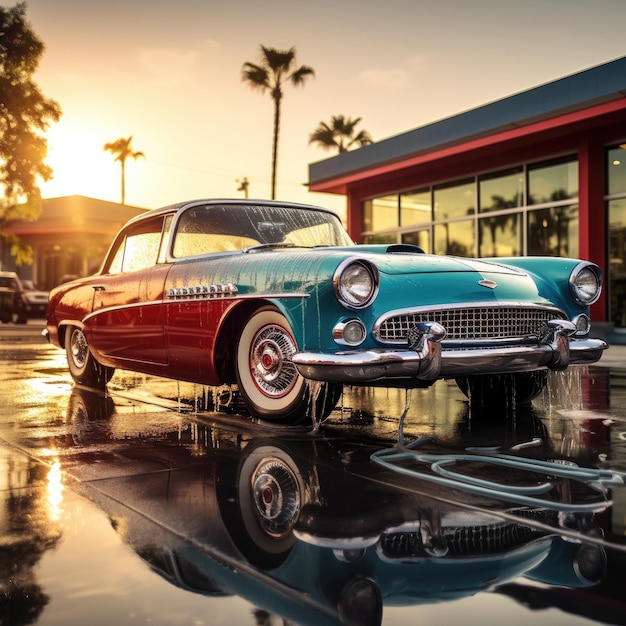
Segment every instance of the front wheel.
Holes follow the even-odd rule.
[[[529,404],[545,387],[547,383],[547,373],[544,369],[540,371],[465,377],[456,379],[457,386],[467,397],[471,406],[521,406]]]
[[[104,388],[113,375],[115,369],[103,366],[95,360],[90,351],[85,334],[80,328],[74,327],[66,329],[65,338],[65,347],[70,374],[75,382],[84,385],[100,389]]]
[[[236,355],[236,375],[240,393],[250,414],[255,417],[275,422],[292,423],[323,419],[333,410],[339,398],[341,386],[322,382],[314,390],[300,374],[291,359],[297,348],[293,333],[285,317],[274,307],[265,307],[255,312],[245,323],[239,339]]]

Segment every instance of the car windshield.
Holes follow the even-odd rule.
[[[0,277],[0,287],[14,289],[18,289],[17,281],[13,278],[9,277]]]
[[[337,217],[330,213],[307,208],[271,206],[225,205],[223,206],[204,206],[191,208],[182,214],[178,222],[173,247],[173,256],[179,258],[209,253],[241,250],[260,245],[294,246],[298,247],[341,246],[354,245]]]

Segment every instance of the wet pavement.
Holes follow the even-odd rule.
[[[346,389],[339,407],[318,430],[262,424],[239,414],[228,389],[216,390],[118,371],[104,394],[73,386],[63,353],[40,338],[41,325],[32,322],[25,326],[2,325],[0,338],[0,625],[137,624],[411,624],[626,624],[626,487],[626,347],[611,347],[598,365],[550,377],[548,388],[529,410],[470,409],[454,383],[441,381],[428,390]]]

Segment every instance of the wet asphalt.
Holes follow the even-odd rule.
[[[421,623],[520,624],[626,623],[623,589],[626,551],[626,346],[611,346],[597,365],[552,377],[547,390],[527,409],[470,408],[452,381],[440,381],[427,390],[346,389],[337,410],[319,428],[283,427],[257,422],[244,415],[229,391],[117,371],[105,394],[73,385],[63,353],[41,338],[42,324],[30,321],[26,326],[2,325],[0,337],[0,626],[28,624],[380,624],[413,624],[418,610]]]

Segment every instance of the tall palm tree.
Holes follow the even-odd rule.
[[[125,204],[125,165],[126,159],[130,157],[136,160],[137,158],[141,157],[145,158],[145,154],[140,151],[133,151],[131,147],[132,136],[125,138],[120,138],[112,142],[106,143],[103,147],[103,151],[109,151],[114,155],[116,155],[114,160],[120,162],[121,168],[121,203]]]
[[[326,150],[337,149],[339,153],[347,152],[352,146],[358,145],[360,147],[373,143],[371,135],[365,130],[361,130],[355,135],[355,127],[360,123],[361,118],[354,119],[340,115],[331,117],[330,125],[322,121],[309,138],[309,144],[314,143]]]
[[[283,83],[288,82],[295,86],[303,85],[308,76],[314,76],[314,70],[306,65],[295,68],[296,60],[296,51],[294,47],[287,50],[279,50],[261,45],[261,56],[259,64],[248,62],[244,63],[242,69],[242,80],[248,83],[251,88],[263,92],[269,89],[270,95],[274,102],[274,119],[272,157],[271,192],[271,198],[275,200],[276,190],[276,175],[281,103],[283,95]]]

